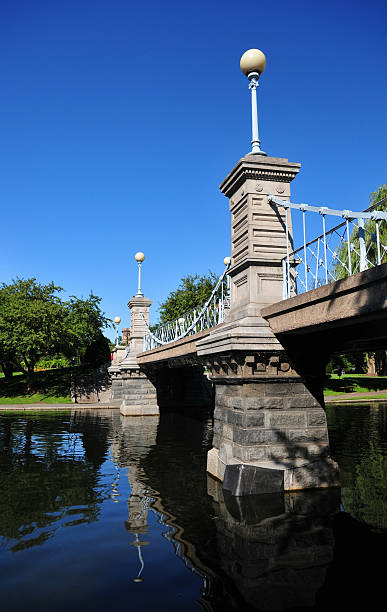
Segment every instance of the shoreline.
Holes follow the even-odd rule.
[[[38,411],[36,410],[63,411],[67,411],[91,409],[107,409],[105,410],[120,409],[121,401],[119,403],[113,401],[111,402],[89,403],[79,404],[75,403],[57,404],[48,404],[44,403],[28,404],[0,404],[0,412],[9,410],[14,411],[27,411],[31,410]]]
[[[113,401],[112,402],[90,403],[79,404],[75,403],[69,404],[47,404],[43,403],[29,404],[0,404],[0,412],[11,411],[67,411],[95,409],[104,410],[119,410],[121,402]],[[387,397],[375,397],[375,393],[353,393],[349,394],[333,396],[324,396],[324,404],[330,404],[353,403],[353,404],[373,402],[387,403]]]

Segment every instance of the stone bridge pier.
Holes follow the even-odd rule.
[[[222,193],[229,198],[231,217],[231,313],[228,321],[197,342],[197,354],[210,370],[215,390],[214,435],[212,450],[208,454],[207,471],[223,482],[223,487],[235,495],[338,486],[338,467],[330,458],[327,425],[323,402],[323,378],[326,355],[319,352],[319,347],[305,345],[302,352],[287,353],[261,314],[261,309],[282,299],[282,258],[286,256],[287,240],[292,244],[292,234],[290,218],[286,224],[285,212],[270,204],[267,195],[274,194],[285,200],[290,200],[290,183],[299,171],[300,165],[284,159],[248,154],[240,160],[220,186]]]
[[[159,415],[156,389],[153,383],[140,368],[137,359],[137,354],[143,350],[144,326],[142,316],[149,325],[149,311],[152,301],[141,294],[135,294],[128,303],[131,315],[131,331],[130,344],[123,359],[120,363],[112,365],[109,369],[111,378],[112,400],[121,400],[120,413],[129,416]]]

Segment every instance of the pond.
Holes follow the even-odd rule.
[[[349,610],[372,606],[372,600],[384,595],[383,555],[385,550],[387,441],[386,435],[387,404],[372,404],[327,406],[332,456],[341,466],[342,489],[235,498],[223,493],[220,484],[205,473],[206,454],[212,441],[212,422],[208,414],[166,411],[159,417],[122,417],[118,411],[24,412],[0,412],[0,600],[3,611],[101,611],[122,608],[132,610],[302,610],[331,610],[333,606]]]

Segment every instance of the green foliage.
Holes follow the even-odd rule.
[[[7,357],[22,371],[32,374],[36,363],[41,356],[58,352],[58,347],[62,347],[63,339],[64,314],[58,294],[62,289],[51,282],[47,285],[41,285],[34,279],[18,279],[7,285],[3,283],[0,290],[0,344],[2,357]]]
[[[347,355],[342,354],[340,355],[333,355],[328,363],[326,367],[326,373],[340,373],[343,371],[349,372],[354,366],[353,362]]]
[[[41,402],[48,403],[56,403],[71,402],[70,393],[72,368],[61,368],[39,371],[35,372],[33,379],[29,379],[25,374],[16,374],[10,379],[0,379],[0,404]]]
[[[62,301],[58,295],[63,289],[51,282],[44,286],[33,279],[17,279],[8,285],[3,283],[0,288],[0,362],[4,372],[17,369],[24,372],[31,378],[36,364],[43,357],[60,354],[68,358],[72,357],[95,340],[100,332],[101,327],[108,327],[109,321],[102,312],[99,306],[101,299],[91,294],[88,299],[79,299],[72,295],[68,301]]]
[[[357,352],[355,353],[337,354],[332,356],[326,367],[326,372],[329,373],[354,372],[362,374],[366,372],[367,366],[367,353]]]
[[[85,363],[91,364],[94,366],[102,365],[110,362],[111,353],[110,349],[109,340],[100,333],[99,333],[97,337],[93,340],[87,348],[85,353],[84,360]]]
[[[81,299],[71,296],[69,301],[63,303],[63,307],[65,312],[65,326],[64,330],[66,337],[66,343],[63,348],[63,352],[67,357],[72,357],[96,340],[102,335],[100,330],[109,326],[110,320],[106,318],[100,307],[101,298],[91,294],[87,299]]]
[[[370,205],[370,206],[375,204],[379,202],[381,200],[385,198],[387,198],[387,184],[386,184],[379,186],[379,187],[375,192],[371,192],[369,197]],[[386,202],[376,208],[379,210],[387,210],[387,202]]]
[[[387,391],[387,377],[380,376],[376,377],[374,376],[368,377],[367,375],[351,374],[347,374],[339,375],[333,374],[325,381],[324,388],[324,394],[329,395],[342,394],[346,387],[350,387],[355,393],[367,393],[371,394],[375,392]]]
[[[65,357],[58,355],[60,356],[54,356],[50,357],[50,356],[40,358],[36,365],[35,364],[36,369],[40,369],[44,370],[61,368],[68,367],[70,363],[69,359]]]
[[[159,308],[160,312],[160,323],[165,323],[173,320],[181,316],[185,313],[204,304],[210,296],[217,282],[217,275],[210,271],[208,275],[201,276],[197,275],[188,275],[182,278],[178,288],[170,293],[165,301],[161,303]]]

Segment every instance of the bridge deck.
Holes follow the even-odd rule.
[[[346,278],[279,302],[264,308],[261,312],[262,317],[268,321],[271,329],[285,346],[284,340],[302,336],[309,341],[330,347],[332,351],[357,350],[373,350],[387,346],[387,263]],[[139,365],[161,364],[161,362],[171,361],[184,363],[190,360],[194,363],[197,356],[196,343],[210,334],[215,328],[221,328],[224,323],[210,329],[137,355]]]
[[[387,342],[387,264],[383,264],[344,279],[340,280],[266,307],[262,311],[262,316],[268,321],[273,332],[280,337],[295,335],[323,335],[335,346],[334,350],[355,349],[362,350],[367,344],[369,350],[386,346]]]
[[[211,328],[190,336],[188,336],[180,340],[173,342],[167,344],[151,350],[137,354],[137,361],[139,365],[155,364],[159,364],[164,361],[175,360],[177,363],[180,359],[182,362],[188,360],[192,357],[196,357],[197,353],[196,341],[197,341],[206,337],[216,328],[220,328],[223,324]]]

